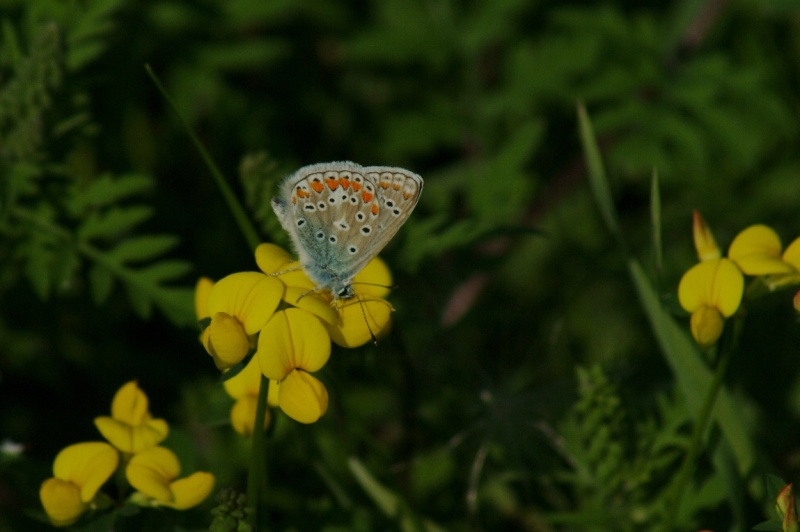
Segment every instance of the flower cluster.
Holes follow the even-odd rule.
[[[97,493],[122,463],[128,483],[137,491],[130,496],[130,502],[146,506],[165,506],[180,510],[188,509],[200,503],[210,494],[215,482],[214,476],[206,472],[196,472],[186,478],[180,478],[180,464],[174,453],[158,444],[166,438],[169,428],[165,420],[153,418],[149,410],[147,397],[134,380],[122,386],[112,400],[111,416],[95,417],[95,425],[108,442],[84,442],[68,446],[57,455],[53,467],[53,477],[44,481],[40,489],[40,498],[51,523],[56,526],[66,526],[76,521],[85,511],[101,507],[103,499]]]
[[[800,284],[800,238],[795,239],[784,251],[779,237],[774,230],[764,225],[754,225],[745,229],[734,238],[728,250],[727,257],[723,257],[710,230],[696,210],[693,219],[693,236],[699,262],[684,274],[679,284],[678,295],[681,306],[691,314],[690,324],[692,335],[700,346],[706,348],[715,344],[722,333],[725,319],[736,313],[741,304],[745,288],[744,275],[756,277],[768,291],[795,284]],[[794,299],[796,308],[800,309],[800,292]]]
[[[205,278],[199,281],[195,293],[196,314],[204,329],[199,339],[219,369],[226,371],[246,360],[246,365],[237,375],[226,381],[226,391],[237,400],[231,412],[231,423],[237,431],[246,435],[252,434],[261,374],[271,380],[269,404],[279,406],[288,416],[302,423],[314,423],[327,411],[328,394],[324,385],[313,375],[327,363],[331,352],[331,342],[343,347],[355,347],[365,344],[388,329],[392,307],[384,298],[391,283],[391,275],[385,263],[378,258],[373,259],[352,281],[356,297],[348,300],[334,299],[330,293],[319,291],[288,252],[277,246],[265,243],[258,246],[254,255],[260,272],[240,272],[229,275],[215,283]]]

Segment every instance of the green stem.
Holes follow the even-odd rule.
[[[696,461],[703,443],[704,436],[720,391],[722,387],[726,371],[731,355],[730,345],[720,345],[720,354],[717,366],[711,383],[694,426],[689,447],[682,464],[667,494],[666,501],[666,507],[667,511],[664,522],[664,530],[669,531],[673,529],[673,524],[679,512],[684,492],[696,465]]]
[[[203,159],[216,183],[250,249],[254,251],[261,241],[258,234],[244,210],[219,169],[195,133],[177,109],[176,105],[160,81],[151,68],[149,64],[145,64],[145,69],[153,82],[175,113]]]
[[[267,400],[270,381],[262,374],[259,389],[259,393],[252,440],[250,470],[248,475],[247,498],[248,507],[252,509],[251,522],[256,529],[258,529],[261,491],[266,483],[266,469],[265,460],[266,440],[264,428],[264,421],[267,411]]]

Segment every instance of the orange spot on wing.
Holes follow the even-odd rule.
[[[399,190],[401,189],[401,185],[398,183],[395,184],[394,183],[392,188],[395,190]]]
[[[403,198],[406,200],[410,199],[411,195],[410,193],[406,192],[403,193]]]
[[[381,181],[383,182],[380,182],[379,186],[384,189],[388,189],[390,186],[390,182],[386,181]]]
[[[294,195],[292,195],[291,202],[292,200],[292,204],[296,204],[297,200],[297,197]]]
[[[362,184],[357,182],[353,182],[352,185],[353,191],[356,192],[357,192],[362,188]]]
[[[338,180],[334,178],[328,178],[330,179],[326,179],[326,183],[330,190],[334,191],[338,188],[339,184],[339,180]]]
[[[379,212],[379,208],[376,202],[372,206],[371,211],[373,215],[377,215]]]
[[[374,196],[372,193],[365,191],[363,192],[362,193],[362,198],[365,204],[366,203],[370,203],[372,200]]]
[[[311,187],[315,192],[319,193],[323,191],[324,187],[324,185],[319,181],[314,181],[311,183]]]
[[[307,198],[310,194],[309,192],[301,189],[297,190],[297,197],[301,198]]]
[[[350,185],[350,180],[346,178],[340,178],[339,182],[344,189],[348,189]]]

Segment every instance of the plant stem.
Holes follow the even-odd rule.
[[[732,350],[729,345],[720,345],[720,354],[711,384],[708,390],[701,409],[694,425],[689,447],[680,469],[675,477],[671,487],[668,491],[666,499],[666,507],[667,511],[664,521],[664,530],[669,531],[673,529],[673,524],[679,512],[683,494],[695,468],[697,458],[703,443],[703,438],[718,396],[722,386]]]
[[[262,489],[266,483],[266,474],[265,459],[266,441],[264,427],[264,421],[267,410],[267,400],[270,381],[262,374],[259,390],[252,440],[250,467],[248,475],[247,498],[247,506],[253,510],[250,516],[251,522],[257,531],[259,520],[259,511]]]

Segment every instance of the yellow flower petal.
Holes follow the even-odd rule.
[[[170,484],[170,488],[173,494],[173,501],[166,505],[178,510],[184,510],[196,506],[205,500],[211,492],[215,483],[215,478],[212,474],[205,472],[196,472],[186,478],[178,479]]]
[[[292,369],[299,368],[312,372],[316,371],[325,365],[330,355],[330,339],[325,329],[316,317],[302,309],[291,308],[277,312],[262,330],[259,336],[257,354],[263,374],[271,379],[282,380]]]
[[[250,348],[250,342],[242,325],[237,319],[223,312],[214,314],[207,329],[208,332],[206,350],[213,358],[218,369],[224,369],[229,368],[241,361],[247,354]]]
[[[198,321],[203,319],[209,317],[208,306],[209,295],[215,283],[209,278],[205,277],[198,278],[195,288],[194,296],[194,303],[196,315]]]
[[[728,317],[738,310],[743,293],[744,285],[744,280],[741,272],[734,263],[726,259],[715,259],[698,263],[685,273],[680,282],[678,292],[680,304],[687,311],[692,313],[698,308],[703,305],[718,309],[723,316]]]
[[[149,401],[146,395],[138,386],[137,382],[134,380],[123,385],[116,393],[112,401],[111,414],[113,418],[130,425],[140,425],[148,414]]]
[[[722,333],[724,322],[720,312],[715,308],[702,305],[691,314],[690,326],[693,337],[701,347],[707,348],[716,343]]]
[[[254,425],[258,399],[258,395],[246,395],[237,399],[232,408],[230,414],[231,425],[236,431],[244,436],[249,437],[254,433]],[[269,425],[272,416],[267,408],[263,428],[266,429]]]
[[[95,425],[103,436],[115,447],[121,451],[129,453],[136,453],[157,445],[167,437],[169,430],[168,424],[162,419],[151,419],[138,426],[132,426],[109,417],[101,416],[94,419]]]
[[[792,272],[792,267],[781,260],[781,243],[777,234],[770,228],[764,225],[754,225],[745,229],[735,237],[728,251],[728,258],[736,263],[746,275],[762,275]]]
[[[247,336],[252,335],[260,330],[272,315],[281,299],[284,289],[283,283],[275,277],[271,277],[258,272],[240,272],[226,276],[215,284],[210,293],[208,303],[209,316],[213,316],[222,311],[241,323]]]
[[[248,395],[258,395],[262,375],[257,356],[253,356],[246,366],[235,376],[224,381],[223,386],[227,393],[234,398],[239,398]]]
[[[83,502],[88,502],[92,500],[100,488],[112,475],[118,464],[119,457],[117,451],[110,445],[104,442],[85,442],[71,445],[63,449],[57,456],[54,462],[53,469],[54,477],[75,484],[80,490],[80,497]]]
[[[693,236],[696,252],[700,261],[717,259],[721,257],[720,249],[716,243],[712,233],[706,224],[704,220],[698,211],[694,209],[693,214]]]
[[[290,417],[301,423],[312,423],[316,421],[326,412],[328,404],[328,394],[323,384],[317,379],[305,371],[299,370],[293,370],[280,385],[279,394],[279,404],[281,409]]]
[[[783,254],[782,258],[784,262],[790,264],[796,271],[800,271],[800,238],[797,238],[787,247]]]
[[[337,305],[339,312],[339,320],[335,325],[326,327],[333,342],[342,347],[351,348],[360,346],[372,341],[373,335],[377,338],[388,332],[391,316],[393,309],[389,303],[382,299],[361,301],[359,298],[347,300],[338,300]]]
[[[288,265],[295,262],[291,254],[279,246],[269,243],[263,243],[256,247],[255,254],[256,262],[260,270],[266,274],[270,274],[289,269]]]
[[[171,503],[175,499],[169,484],[180,474],[180,464],[175,454],[167,448],[161,447],[154,447],[134,455],[131,459],[126,469],[126,477],[133,487],[144,494],[162,503]]]
[[[390,270],[384,261],[378,257],[374,257],[354,278],[352,284],[357,293],[364,299],[384,298],[390,293],[390,289],[392,285],[392,278]]]
[[[311,291],[303,287],[287,286],[284,297],[284,301],[296,307],[307,311],[313,314],[325,322],[332,325],[336,323],[338,319],[337,311],[331,304],[332,300],[329,298],[325,298],[322,294]]]
[[[279,381],[275,380],[270,380],[270,386],[268,392],[268,396],[267,400],[270,407],[279,407]]]
[[[41,484],[40,493],[40,499],[45,510],[51,522],[55,526],[66,526],[75,522],[78,518],[88,507],[81,499],[80,488],[71,482],[55,478],[49,478]]]
[[[304,293],[315,288],[315,283],[308,278],[298,261],[293,260],[292,256],[285,250],[273,244],[265,243],[258,246],[256,250],[256,261],[261,271],[268,275],[281,272],[277,277],[288,287],[302,288]],[[294,301],[286,301],[294,305]]]

